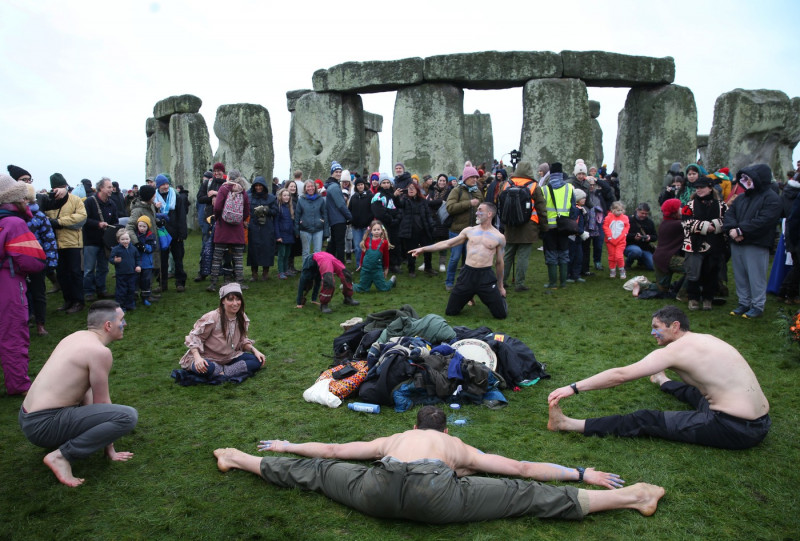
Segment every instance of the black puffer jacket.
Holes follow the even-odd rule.
[[[781,215],[782,208],[780,197],[771,189],[772,175],[771,169],[765,164],[756,164],[744,168],[735,175],[738,181],[743,173],[747,175],[753,180],[754,187],[738,197],[733,201],[724,217],[723,228],[726,234],[732,229],[739,229],[743,237],[741,244],[769,247],[773,245],[776,231],[776,227]]]

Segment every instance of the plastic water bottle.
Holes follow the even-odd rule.
[[[380,406],[376,404],[357,402],[353,403],[349,403],[348,406],[349,409],[354,411],[370,413],[380,413]]]

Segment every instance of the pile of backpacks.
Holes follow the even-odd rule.
[[[542,379],[549,378],[545,365],[537,361],[534,353],[524,342],[502,333],[497,333],[488,328],[451,327],[441,316],[432,313],[421,318],[410,305],[368,315],[365,320],[346,330],[333,341],[334,362],[303,395],[306,400],[334,407],[341,405],[343,399],[352,397],[364,402],[392,407],[400,413],[419,405],[450,403],[484,405],[493,409],[503,408],[508,403],[502,391],[532,385]],[[480,340],[494,352],[497,361],[493,369],[482,359],[469,359],[451,346],[464,339]]]

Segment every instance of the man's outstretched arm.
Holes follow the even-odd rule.
[[[258,447],[259,451],[290,453],[312,458],[326,458],[352,460],[374,460],[384,458],[381,453],[383,437],[369,442],[353,442],[342,444],[312,442],[295,444],[285,440],[262,440]]]

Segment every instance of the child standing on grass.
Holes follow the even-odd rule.
[[[153,266],[153,258],[152,254],[155,249],[156,243],[156,238],[153,233],[149,217],[142,215],[137,222],[137,242],[135,246],[140,255],[140,263],[141,271],[138,278],[138,285],[142,302],[146,306],[151,306],[151,281]]]
[[[619,267],[621,279],[626,279],[626,273],[624,263],[624,252],[626,245],[626,237],[630,227],[629,220],[625,213],[625,207],[623,203],[619,201],[612,202],[609,214],[606,217],[603,224],[603,228],[606,240],[610,273],[611,278],[616,278],[616,268]]]
[[[586,199],[586,192],[577,188],[574,190],[575,206],[570,209],[570,218],[576,221],[578,225],[578,233],[569,236],[569,262],[567,283],[582,283],[586,281],[581,276],[581,271],[583,259],[583,244],[590,234],[586,230],[588,213],[585,207]]]
[[[288,189],[280,189],[277,194],[278,202],[278,210],[274,218],[274,230],[278,247],[278,263],[279,279],[284,280],[291,276],[295,275],[296,271],[291,270],[289,265],[295,239],[294,234],[294,206],[291,194]]]
[[[122,309],[126,311],[135,309],[135,293],[137,274],[141,272],[140,261],[140,253],[131,243],[130,235],[126,229],[120,229],[117,233],[117,240],[119,244],[111,250],[110,261],[116,266],[116,276],[115,299]]]
[[[389,241],[388,234],[382,223],[378,220],[373,220],[369,228],[370,234],[369,238],[365,236],[361,242],[361,259],[358,264],[361,269],[359,283],[354,286],[354,290],[358,292],[368,292],[373,283],[379,291],[388,291],[395,285],[397,277],[393,276],[387,280],[390,259],[389,252],[393,247]]]

